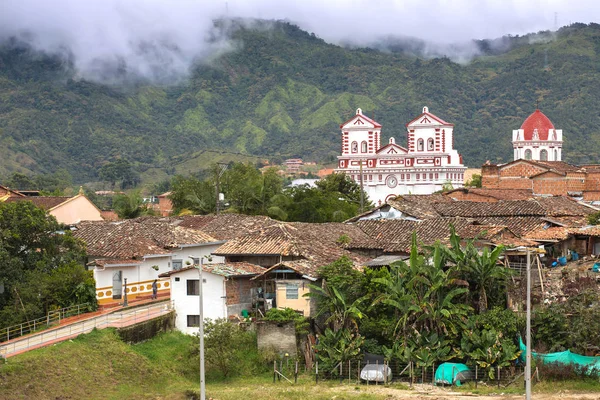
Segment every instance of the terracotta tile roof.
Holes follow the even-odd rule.
[[[63,203],[72,198],[67,196],[27,196],[25,197],[11,197],[6,200],[6,202],[27,201],[31,201],[35,205],[43,209],[48,210],[53,208]]]
[[[429,246],[437,241],[446,243],[450,236],[450,225],[454,226],[458,235],[465,239],[472,239],[480,236],[487,231],[492,232],[489,234],[501,232],[506,227],[491,227],[478,225],[474,226],[474,220],[463,218],[435,218],[421,221],[391,220],[370,220],[360,221],[356,223],[367,234],[378,241],[385,252],[391,253],[400,252],[409,252],[411,244],[413,232],[416,232],[418,242]]]
[[[115,222],[105,221],[92,221],[79,223],[73,232],[74,236],[86,242],[88,256],[124,259],[134,259],[153,254],[168,254],[170,250],[184,244],[196,244],[214,242],[218,240],[203,232],[178,226],[172,219],[164,218],[145,217],[136,219]]]
[[[537,197],[536,200],[544,209],[547,216],[586,216],[599,210],[594,207],[584,204],[565,196],[554,196],[550,197]]]
[[[470,193],[498,200],[528,200],[533,198],[533,193],[531,189],[500,189],[478,188],[460,188],[444,193],[444,195],[449,197],[454,198],[453,194],[460,192],[465,193]]]
[[[504,226],[516,235],[520,237],[531,231],[537,230],[549,225],[549,222],[540,217],[478,217],[475,221],[484,225]]]
[[[93,262],[98,266],[116,265],[120,265],[127,264],[125,265],[135,264],[137,265],[142,263],[142,260],[126,259],[97,259]]]
[[[523,238],[528,239],[539,241],[558,240],[564,240],[568,238],[569,234],[569,228],[565,227],[550,227],[546,229],[538,229],[534,231],[528,232]]]
[[[568,229],[568,232],[572,234],[586,235],[596,237],[600,237],[600,226],[596,225],[588,225],[582,227],[576,228],[572,228]]]
[[[546,215],[546,210],[536,201],[531,200],[529,201],[501,201],[492,203],[484,202],[458,201],[443,203],[436,203],[432,206],[441,216],[448,217],[486,217],[531,216],[542,216]]]
[[[561,173],[581,171],[581,167],[567,163],[563,161],[536,161],[538,160],[532,162],[551,169]]]
[[[450,203],[455,200],[441,194],[432,194],[430,195],[408,195],[398,196],[387,201],[387,203],[406,214],[419,219],[432,218],[439,217],[440,215],[435,208],[436,203]]]
[[[213,254],[220,255],[275,255],[299,257],[309,260],[320,266],[330,263],[345,255],[359,263],[366,260],[348,250],[351,249],[376,249],[380,248],[379,244],[362,231],[359,227],[353,225],[340,223],[325,223],[321,224],[276,222],[270,226],[252,232],[229,241],[217,249]],[[344,235],[348,238],[348,243],[340,240]]]
[[[7,187],[0,185],[0,197],[8,196],[10,197],[14,196],[19,197],[24,197],[26,196],[19,192],[18,191],[12,190]]]
[[[182,220],[179,226],[201,230],[215,238],[221,240],[229,240],[249,233],[256,230],[273,224],[274,220],[265,216],[252,216],[240,214],[230,214],[226,213],[217,215],[213,214],[207,215],[182,216]]]
[[[263,273],[266,269],[257,265],[245,262],[229,262],[227,263],[203,264],[203,271],[227,277],[254,275]],[[178,270],[173,270],[160,274],[159,277],[166,277],[197,268],[194,266],[189,266]]]

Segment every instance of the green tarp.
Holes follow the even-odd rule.
[[[589,373],[600,373],[600,357],[587,356],[571,353],[568,349],[567,351],[552,353],[542,354],[531,351],[532,357],[543,363],[548,363],[571,364],[589,368]],[[526,356],[526,346],[520,338],[521,359],[524,363]]]
[[[457,363],[442,363],[437,369],[435,373],[435,382],[445,384],[454,384],[457,386],[461,386],[461,380],[470,379],[471,374],[471,370],[465,364]]]

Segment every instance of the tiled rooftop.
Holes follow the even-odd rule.
[[[144,217],[136,219],[115,222],[107,221],[92,221],[79,223],[73,232],[74,236],[86,242],[88,256],[97,257],[104,257],[116,259],[133,259],[142,257],[149,254],[167,254],[173,248],[186,244],[198,244],[218,241],[204,232],[179,226],[171,219],[165,218]]]
[[[203,271],[227,277],[251,275],[255,275],[260,274],[266,270],[264,268],[257,265],[245,262],[229,262],[227,263],[203,264]],[[174,270],[160,274],[159,277],[166,277],[197,268],[194,266],[190,266],[178,270]]]
[[[264,216],[254,216],[239,214],[233,214],[226,213],[219,214],[184,216],[178,226],[201,230],[213,237],[219,240],[227,240],[235,238],[239,236],[247,234],[258,229],[272,225],[275,221],[268,217]]]

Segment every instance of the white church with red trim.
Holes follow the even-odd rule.
[[[371,201],[378,205],[396,195],[411,194],[429,194],[441,190],[444,185],[450,184],[455,188],[462,187],[466,168],[463,164],[462,157],[453,147],[453,125],[430,113],[427,107],[423,107],[423,113],[407,124],[408,144],[407,148],[397,145],[393,136],[385,146],[380,145],[381,125],[372,119],[363,114],[361,108],[357,109],[355,116],[341,125],[342,137],[342,154],[338,158],[338,168],[334,171],[345,173],[360,184],[362,174],[363,186]]]

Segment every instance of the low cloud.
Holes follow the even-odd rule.
[[[340,0],[291,2],[278,0],[233,0],[221,2],[194,0],[4,0],[0,17],[0,43],[10,38],[29,44],[34,50],[61,55],[71,61],[79,77],[102,83],[118,83],[134,77],[164,83],[177,82],[186,77],[196,63],[208,62],[223,52],[231,51],[243,44],[231,42],[227,26],[215,26],[215,19],[241,19],[287,20],[331,43],[375,47],[388,51],[394,46],[403,46],[413,52],[428,57],[447,56],[458,62],[467,62],[481,51],[481,43],[476,39],[499,38],[507,34],[515,35],[546,30],[573,22],[588,22],[600,19],[600,11],[591,0],[568,2],[556,0],[534,0],[526,2],[515,0],[430,0]],[[485,46],[499,49],[507,43],[500,39],[486,42]]]

